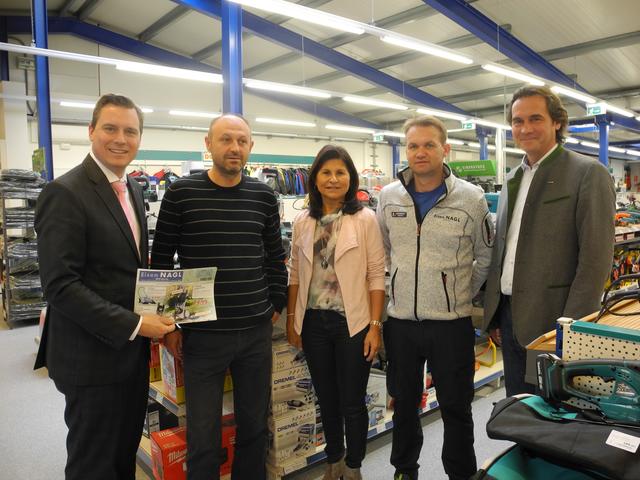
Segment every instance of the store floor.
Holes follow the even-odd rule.
[[[57,391],[44,370],[32,371],[37,346],[34,339],[38,333],[36,325],[18,326],[10,331],[4,322],[0,321],[0,448],[3,460],[0,470],[0,480],[62,480],[66,455],[65,450],[66,427],[63,420],[64,401],[62,395]],[[476,426],[476,453],[479,465],[504,450],[509,444],[488,439],[484,427],[492,408],[492,403],[504,397],[504,390],[485,387],[478,392],[473,405],[474,419]],[[432,480],[446,479],[440,459],[442,432],[442,422],[438,413],[434,412],[423,418],[425,440],[420,460],[422,473],[421,478]],[[368,443],[368,454],[362,469],[363,477],[368,480],[392,479],[393,470],[388,462],[391,446],[390,432]],[[286,477],[298,480],[314,480],[322,478],[323,464],[321,464]],[[136,479],[143,480],[150,478],[142,469],[138,468]]]

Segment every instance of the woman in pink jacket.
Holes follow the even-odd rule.
[[[368,420],[365,397],[371,363],[381,345],[381,316],[384,299],[384,251],[381,234],[373,211],[362,206],[357,199],[358,173],[348,152],[340,146],[327,145],[320,150],[312,164],[308,179],[309,207],[294,220],[288,298],[287,331],[289,343],[304,350],[320,406],[326,442],[327,469],[323,479],[361,479],[360,468],[365,455]]]

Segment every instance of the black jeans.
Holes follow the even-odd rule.
[[[192,480],[218,480],[221,461],[221,423],[223,388],[225,372],[229,367],[233,380],[233,389],[236,430],[235,452],[232,468],[232,479],[244,480],[249,479],[264,480],[266,476],[265,466],[268,441],[267,418],[270,400],[271,350],[272,325],[270,321],[246,330],[224,331],[183,330],[183,352],[187,421],[187,479]]]
[[[350,338],[346,318],[336,312],[328,310],[307,310],[303,321],[302,338],[303,347],[320,407],[326,442],[325,452],[329,463],[337,463],[345,453],[344,438],[346,434],[346,450],[345,463],[351,468],[359,468],[365,456],[368,425],[368,415],[365,402],[366,389],[371,365],[364,357],[364,341],[368,327]]]
[[[384,329],[386,350],[389,359],[387,382],[389,393],[394,398],[393,431],[393,441],[390,461],[398,473],[404,473],[415,479],[419,468],[418,460],[423,441],[423,435],[418,409],[423,389],[423,369],[426,360],[431,371],[444,426],[442,459],[445,471],[450,479],[467,479],[477,472],[474,447],[474,437],[471,404],[474,393],[474,352],[475,336],[470,317],[441,321],[434,320],[412,321],[389,317]]]
[[[518,342],[513,331],[513,327],[510,297],[502,294],[498,310],[499,325],[501,335],[505,388],[507,397],[523,393],[535,393],[535,386],[525,382],[526,362],[526,349]]]

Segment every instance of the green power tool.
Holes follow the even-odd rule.
[[[620,360],[606,360],[598,359],[594,360],[564,361],[552,354],[542,354],[537,357],[537,375],[540,394],[548,403],[558,405],[573,397],[591,403],[605,417],[612,420],[625,422],[640,423],[640,361]],[[611,392],[598,394],[588,393],[578,390],[574,384],[575,377],[596,377],[608,384],[613,382]]]

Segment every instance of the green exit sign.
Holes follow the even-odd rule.
[[[596,103],[594,104],[588,104],[587,107],[587,115],[588,115],[592,116],[605,114],[607,112],[606,107],[604,104],[600,103]]]
[[[373,142],[383,142],[384,140],[384,134],[373,134]]]
[[[463,131],[464,130],[474,130],[475,128],[475,122],[469,121],[467,122],[461,122]]]

